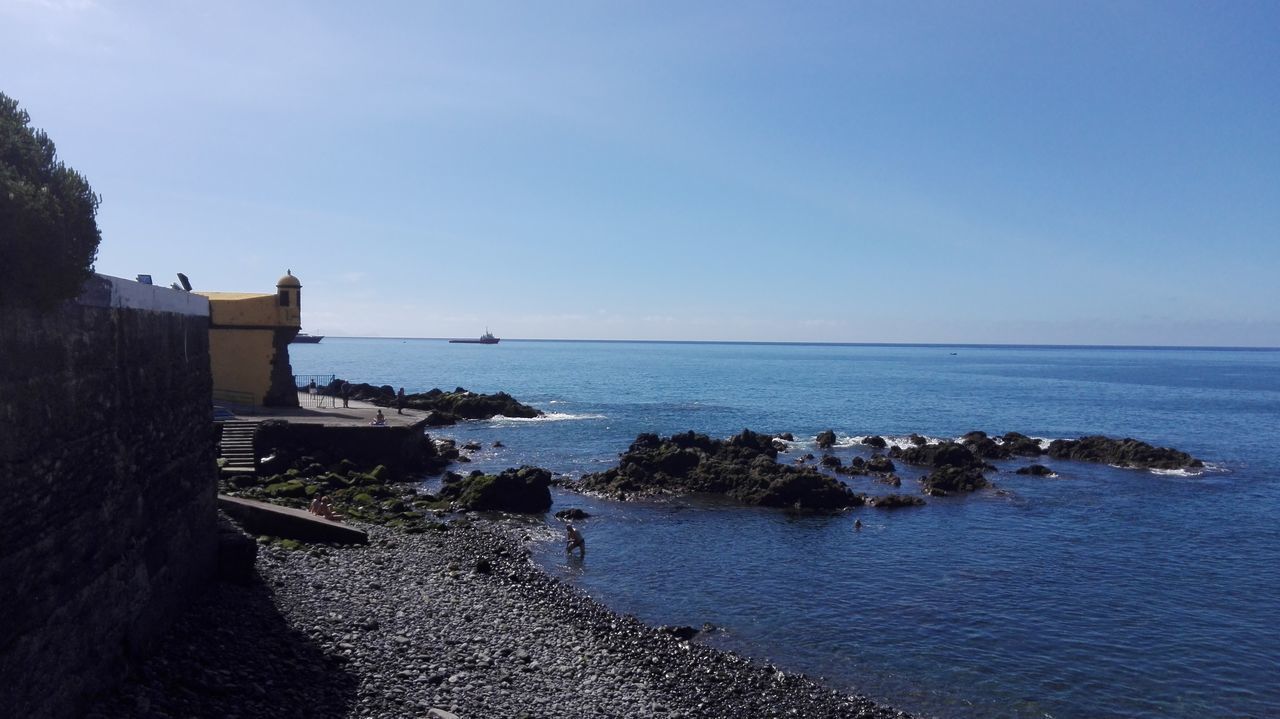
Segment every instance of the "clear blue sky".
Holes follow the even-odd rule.
[[[9,0],[0,4],[0,90],[18,99],[102,196],[99,272],[128,277],[144,271],[166,281],[183,270],[200,289],[269,291],[287,267],[304,283],[304,327],[313,333],[406,336],[472,336],[489,327],[504,337],[1062,343],[1280,345],[1280,4],[1272,2],[958,2],[706,3],[138,2]]]

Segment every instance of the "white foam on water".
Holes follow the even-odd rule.
[[[1164,476],[1187,477],[1193,477],[1198,476],[1204,473],[1204,469],[1198,468],[1191,469],[1185,468],[1179,469],[1150,469],[1149,471],[1153,474]]]
[[[900,449],[905,449],[915,446],[908,435],[897,436],[893,435],[838,435],[834,447],[843,449],[868,447],[862,443],[869,437],[878,436],[885,440],[887,447],[896,447]],[[944,442],[939,438],[925,436],[926,444],[935,445]],[[816,436],[807,440],[805,444],[812,444],[816,442]]]
[[[563,421],[601,419],[607,419],[607,416],[602,414],[577,414],[557,412],[548,412],[540,416],[531,418],[525,418],[498,416],[491,418],[490,422],[497,424],[520,423],[529,423]]]

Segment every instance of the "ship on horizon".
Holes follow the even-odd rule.
[[[308,335],[310,334],[299,332],[289,343],[318,343],[325,337],[320,335]]]
[[[448,343],[486,344],[496,344],[500,342],[500,338],[495,337],[486,327],[486,332],[477,339],[450,339]]]

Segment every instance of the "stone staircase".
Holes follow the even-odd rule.
[[[252,421],[230,420],[221,423],[223,428],[222,433],[220,458],[224,460],[221,470],[223,475],[244,474],[256,474],[256,464],[255,438],[257,423]]]

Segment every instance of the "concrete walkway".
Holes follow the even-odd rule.
[[[419,423],[428,412],[406,409],[403,414],[397,414],[395,407],[384,408],[365,402],[350,399],[349,407],[343,408],[340,398],[335,409],[331,404],[333,397],[323,396],[324,406],[308,407],[307,405],[320,399],[313,398],[306,393],[299,393],[300,407],[257,407],[251,411],[233,408],[238,419],[248,421],[261,421],[269,419],[281,419],[300,424],[321,424],[331,426],[359,426],[372,424],[378,409],[382,410],[387,426],[409,426]]]
[[[304,510],[284,507],[263,502],[219,494],[217,500],[219,509],[238,521],[249,534],[274,536],[304,541],[343,544],[366,544],[368,540],[367,534],[363,531],[342,523],[320,517]]]

